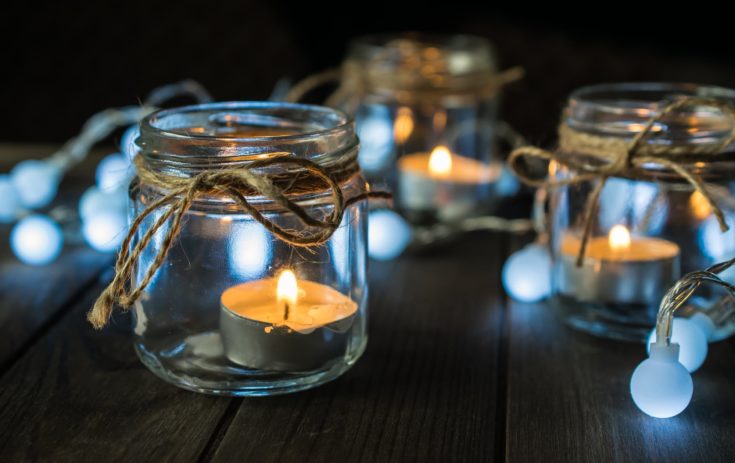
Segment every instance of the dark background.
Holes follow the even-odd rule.
[[[198,79],[219,100],[265,99],[279,77],[301,78],[308,73],[339,64],[350,38],[364,33],[411,30],[485,35],[495,43],[501,67],[522,65],[528,77],[506,89],[502,116],[536,143],[548,143],[553,137],[559,111],[568,92],[579,86],[605,81],[640,80],[687,81],[735,86],[735,68],[730,15],[722,8],[698,2],[682,7],[658,1],[653,9],[634,3],[538,6],[525,2],[496,5],[486,2],[455,0],[437,4],[400,2],[289,2],[284,0],[223,2],[185,1],[150,2],[135,0],[124,2],[68,2],[4,4],[0,20],[0,35],[4,47],[0,96],[3,106],[0,128],[0,141],[60,142],[75,134],[88,116],[105,107],[135,104],[155,86],[186,78]]]

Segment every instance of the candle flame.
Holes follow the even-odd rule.
[[[281,272],[278,278],[276,294],[278,302],[287,304],[290,306],[295,306],[296,304],[298,293],[298,286],[296,277],[293,271],[287,269]]]
[[[609,233],[609,244],[610,248],[614,251],[621,251],[626,250],[630,247],[631,241],[630,233],[627,228],[623,225],[618,224],[612,227]]]
[[[710,216],[711,212],[712,212],[709,204],[706,198],[698,191],[694,191],[691,195],[689,201],[690,206],[693,216],[700,220],[703,220]]]
[[[429,162],[429,171],[432,176],[439,177],[447,177],[450,173],[452,169],[452,157],[448,148],[440,145],[434,148],[430,155]]]

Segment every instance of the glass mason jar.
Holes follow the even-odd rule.
[[[453,222],[489,211],[498,192],[503,164],[494,151],[499,84],[494,52],[489,42],[483,38],[470,36],[427,36],[406,34],[369,36],[357,39],[351,45],[343,67],[341,86],[329,102],[354,115],[362,143],[359,162],[369,182],[387,186],[394,194],[395,208],[413,225],[426,225]],[[505,178],[512,183],[514,178],[510,175]]]
[[[346,207],[342,222],[325,244],[306,249],[285,243],[229,197],[210,194],[196,199],[181,222],[181,229],[158,271],[134,307],[134,346],[142,362],[161,378],[183,388],[211,394],[248,396],[279,394],[310,388],[340,376],[360,357],[366,346],[366,205],[362,201]],[[207,170],[247,167],[255,161],[285,153],[326,166],[357,153],[358,143],[353,121],[342,112],[324,107],[281,103],[216,103],[160,111],[143,120],[137,144],[146,166],[154,172],[186,178]],[[268,198],[255,194],[244,198],[275,226],[306,233],[311,229]],[[287,197],[298,204],[312,217],[325,218],[334,208],[330,189],[287,192]],[[131,218],[166,193],[157,187],[141,183],[131,187]],[[138,284],[157,254],[170,221],[157,231],[139,259],[132,284]],[[358,169],[338,184],[347,198],[366,191],[366,183]],[[277,174],[288,168],[290,177],[301,174],[298,167],[280,165],[254,168],[259,173]],[[165,212],[165,207],[148,216],[136,234],[138,241]]]
[[[675,172],[656,163],[648,163],[626,170],[624,174],[609,177],[601,190],[584,259],[580,266],[577,261],[588,206],[587,199],[600,179],[578,182],[552,190],[550,197],[550,241],[554,265],[552,280],[553,302],[570,325],[592,334],[626,340],[645,340],[651,331],[661,299],[670,286],[683,274],[735,256],[735,231],[722,232],[708,202],[692,185]],[[693,85],[653,83],[598,84],[580,89],[572,94],[562,115],[564,124],[577,133],[630,141],[666,106],[682,96],[695,96],[735,101],[735,91],[722,88]],[[673,111],[655,124],[645,140],[647,144],[687,148],[728,139],[734,123],[722,110],[707,106],[695,106]],[[730,155],[689,157],[681,166],[701,177],[730,226],[735,226],[735,162]],[[735,327],[729,318],[732,302],[721,293],[704,284],[693,304],[681,312],[705,311],[717,324],[716,338],[730,335]],[[556,180],[568,179],[573,174],[560,163],[551,163],[550,176]],[[588,153],[561,151],[562,159],[587,159]]]

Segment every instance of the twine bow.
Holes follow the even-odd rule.
[[[231,198],[247,213],[281,240],[293,246],[310,247],[324,244],[341,224],[345,210],[353,204],[371,198],[390,198],[390,193],[371,191],[345,198],[339,184],[339,179],[358,171],[354,155],[347,160],[347,164],[340,166],[338,173],[303,158],[276,155],[253,163],[247,167],[221,170],[207,170],[189,178],[173,177],[154,172],[148,168],[141,155],[135,159],[138,170],[138,183],[162,188],[167,193],[147,206],[133,221],[123,243],[115,265],[115,277],[98,298],[87,318],[97,330],[106,325],[116,304],[126,309],[137,301],[163,262],[182,226],[182,220],[194,201],[202,195],[218,195]],[[302,224],[315,230],[308,233],[284,228],[262,214],[246,197],[254,194],[268,198],[283,209],[293,213]],[[309,215],[304,208],[287,197],[286,190],[304,192],[324,191],[325,186],[331,191],[332,212],[322,219],[315,218]],[[170,227],[164,236],[160,248],[138,284],[130,288],[136,263],[157,232],[170,220]],[[298,167],[298,173],[291,174],[288,182],[256,171],[262,168],[279,164]],[[153,213],[165,207],[165,212],[146,230],[135,245],[131,246],[132,241],[139,231],[144,220]]]
[[[735,140],[735,108],[726,100],[697,97],[683,97],[669,104],[648,120],[641,130],[630,141],[615,137],[601,136],[579,132],[564,124],[559,127],[559,149],[553,152],[530,146],[518,148],[511,153],[508,160],[509,166],[524,183],[533,187],[550,189],[599,179],[586,201],[584,217],[584,228],[577,263],[578,267],[582,264],[598,207],[599,196],[608,178],[648,164],[656,164],[669,169],[690,184],[705,199],[718,222],[722,233],[729,229],[722,211],[715,202],[701,177],[684,166],[694,156],[717,155]],[[656,145],[646,143],[646,137],[653,131],[653,127],[671,113],[686,107],[703,106],[718,108],[731,119],[732,125],[729,135],[718,142],[684,146]],[[526,157],[553,161],[574,171],[573,177],[556,180],[530,178],[518,164]],[[586,155],[596,162],[590,162],[583,158],[572,156],[562,156],[561,153],[573,153]]]

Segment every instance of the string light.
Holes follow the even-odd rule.
[[[192,95],[199,104],[213,100],[202,86],[190,79],[154,89],[142,105],[108,109],[95,114],[86,121],[79,135],[71,139],[59,150],[44,160],[26,160],[19,163],[12,169],[9,176],[0,175],[0,223],[9,223],[19,219],[25,209],[36,209],[45,207],[52,203],[63,175],[75,165],[85,159],[92,146],[110,135],[121,127],[127,127],[121,145],[125,154],[112,154],[104,158],[97,168],[96,175],[97,188],[89,189],[81,198],[79,210],[84,238],[95,250],[110,251],[116,249],[122,239],[126,225],[125,213],[126,203],[125,189],[134,172],[130,161],[139,149],[134,143],[139,133],[137,126],[139,120],[154,111],[166,100],[186,95]],[[60,225],[47,217],[36,214],[19,220],[11,234],[11,248],[21,261],[35,265],[43,265],[51,262],[59,255],[63,241]]]
[[[710,315],[724,310],[727,315],[730,302],[735,294],[735,286],[717,276],[724,272],[735,264],[735,258],[730,260],[713,265],[704,270],[690,272],[675,283],[665,295],[661,303],[657,317],[654,342],[649,343],[649,358],[643,361],[634,371],[630,383],[630,392],[635,404],[644,412],[653,417],[666,418],[675,416],[687,408],[693,393],[693,384],[690,372],[699,367],[706,356],[707,340],[714,332],[715,324],[711,318],[703,314],[695,314],[687,320],[674,318],[675,311],[684,305],[703,283],[713,283],[726,289],[730,295],[721,300],[721,307],[714,307],[709,310]],[[682,345],[688,352],[684,353],[676,340],[678,336],[683,341]]]
[[[411,228],[399,214],[391,210],[385,209],[378,209],[370,212],[368,220],[368,253],[370,257],[376,260],[388,260],[395,259],[404,251],[411,241]]]
[[[12,228],[10,239],[12,250],[19,260],[30,265],[45,265],[56,259],[61,252],[63,241],[61,227],[47,216],[35,214],[22,219]]]
[[[671,341],[678,344],[680,348],[679,355],[679,361],[690,373],[696,371],[705,361],[708,351],[708,342],[715,330],[715,326],[712,320],[706,315],[702,313],[698,313],[689,318],[682,318],[678,317],[674,318],[672,332]],[[649,336],[647,345],[650,352],[650,345],[655,342],[656,334],[654,328]]]
[[[551,260],[547,245],[538,243],[532,243],[511,255],[504,264],[502,274],[502,282],[506,292],[512,299],[522,302],[530,303],[540,301],[548,297],[551,292]]]

